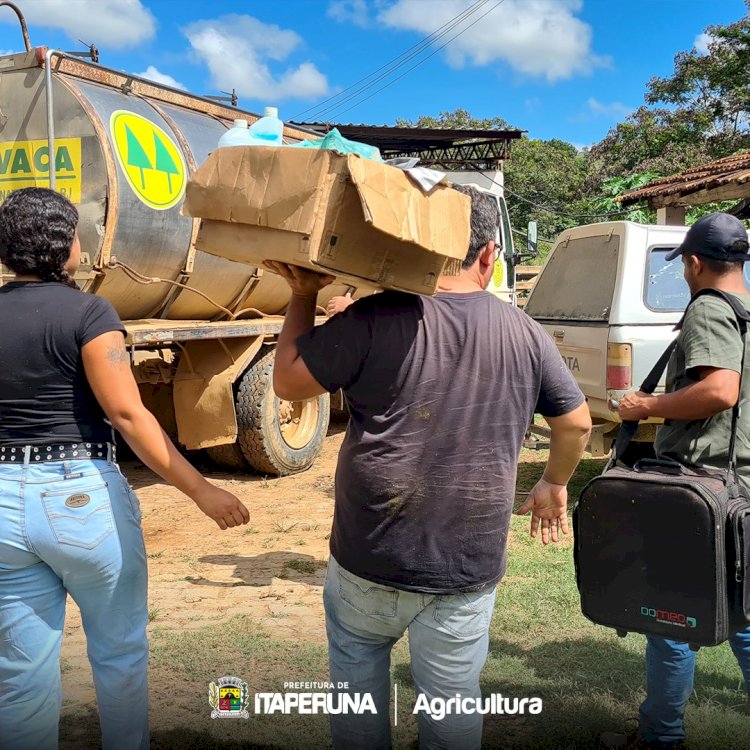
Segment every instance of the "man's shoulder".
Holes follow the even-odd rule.
[[[387,310],[395,312],[402,310],[410,310],[417,309],[420,304],[420,296],[411,293],[392,290],[388,290],[357,299],[350,309],[355,312],[362,315],[376,314]]]
[[[728,302],[720,296],[711,294],[704,294],[692,301],[685,315],[684,325],[690,325],[707,319],[714,320],[725,320],[731,322],[737,320],[734,311]],[[750,312],[750,294],[732,294],[746,309]]]

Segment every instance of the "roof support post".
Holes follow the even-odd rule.
[[[674,225],[685,226],[686,207],[682,206],[665,206],[657,208],[657,214],[656,223],[659,225]]]

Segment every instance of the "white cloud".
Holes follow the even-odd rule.
[[[369,25],[368,9],[366,0],[331,0],[327,11],[327,15],[337,21],[344,23],[352,23],[357,26],[364,27]]]
[[[271,71],[266,61],[283,62],[303,42],[300,36],[293,31],[264,23],[250,16],[231,14],[212,20],[197,21],[184,28],[183,32],[197,55],[209,68],[214,86],[222,90],[234,89],[242,96],[272,104],[285,99],[316,99],[329,93],[327,78],[309,61],[277,74]]]
[[[151,65],[144,71],[136,74],[136,76],[150,80],[164,85],[183,90],[187,90],[187,87],[171,76],[160,71],[155,66]]]
[[[530,97],[532,98],[525,99],[523,103],[527,110],[531,111],[535,111],[539,109],[542,103],[540,98],[536,97]]]
[[[441,45],[464,29],[463,33],[444,48],[447,63],[454,67],[485,66],[503,59],[520,73],[545,78],[551,82],[581,74],[590,74],[594,68],[610,65],[609,58],[597,56],[591,50],[592,28],[574,15],[582,6],[582,0],[506,0],[488,13],[483,6],[440,39],[434,40],[433,47]],[[378,20],[389,27],[415,31],[428,35],[454,18],[473,4],[473,0],[429,0],[429,12],[425,12],[426,3],[421,0],[397,0],[378,14]]]
[[[95,43],[101,50],[133,47],[154,36],[156,29],[156,20],[149,10],[145,8],[140,0],[68,0],[64,2],[57,0],[34,0],[23,4],[23,12],[29,25],[35,25],[62,30],[73,40],[82,40],[87,43]],[[1,20],[5,22],[17,23],[17,19],[11,14],[4,13]]]
[[[587,99],[584,110],[575,116],[568,118],[571,122],[580,122],[589,121],[595,119],[604,119],[616,122],[620,122],[629,116],[634,110],[634,108],[619,102],[603,103],[592,97]]]
[[[713,36],[704,32],[698,35],[694,40],[693,45],[697,52],[703,55],[709,54],[708,44],[716,40]]]

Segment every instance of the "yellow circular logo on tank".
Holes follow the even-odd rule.
[[[113,113],[110,120],[110,130],[118,161],[132,190],[143,203],[156,210],[165,210],[177,204],[183,196],[186,183],[186,169],[183,156],[168,134],[154,123],[133,112],[120,110]]]

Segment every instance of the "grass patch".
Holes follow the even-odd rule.
[[[296,522],[288,523],[279,522],[275,522],[272,526],[272,530],[277,533],[287,533],[294,529],[298,525]]]
[[[254,692],[284,692],[284,682],[324,680],[327,674],[327,654],[324,646],[297,641],[275,640],[268,630],[249,618],[241,616],[224,623],[219,630],[214,627],[187,633],[174,633],[152,640],[150,669],[152,695],[162,686],[171,699],[151,709],[153,726],[152,748],[215,749],[276,747],[280,748],[323,748],[331,745],[327,717],[323,715],[255,715],[252,704]],[[208,684],[225,675],[237,676],[249,683],[251,704],[250,719],[229,721],[211,720],[208,699]]]
[[[296,559],[288,561],[284,564],[284,567],[298,572],[312,575],[322,566],[314,561]]]

